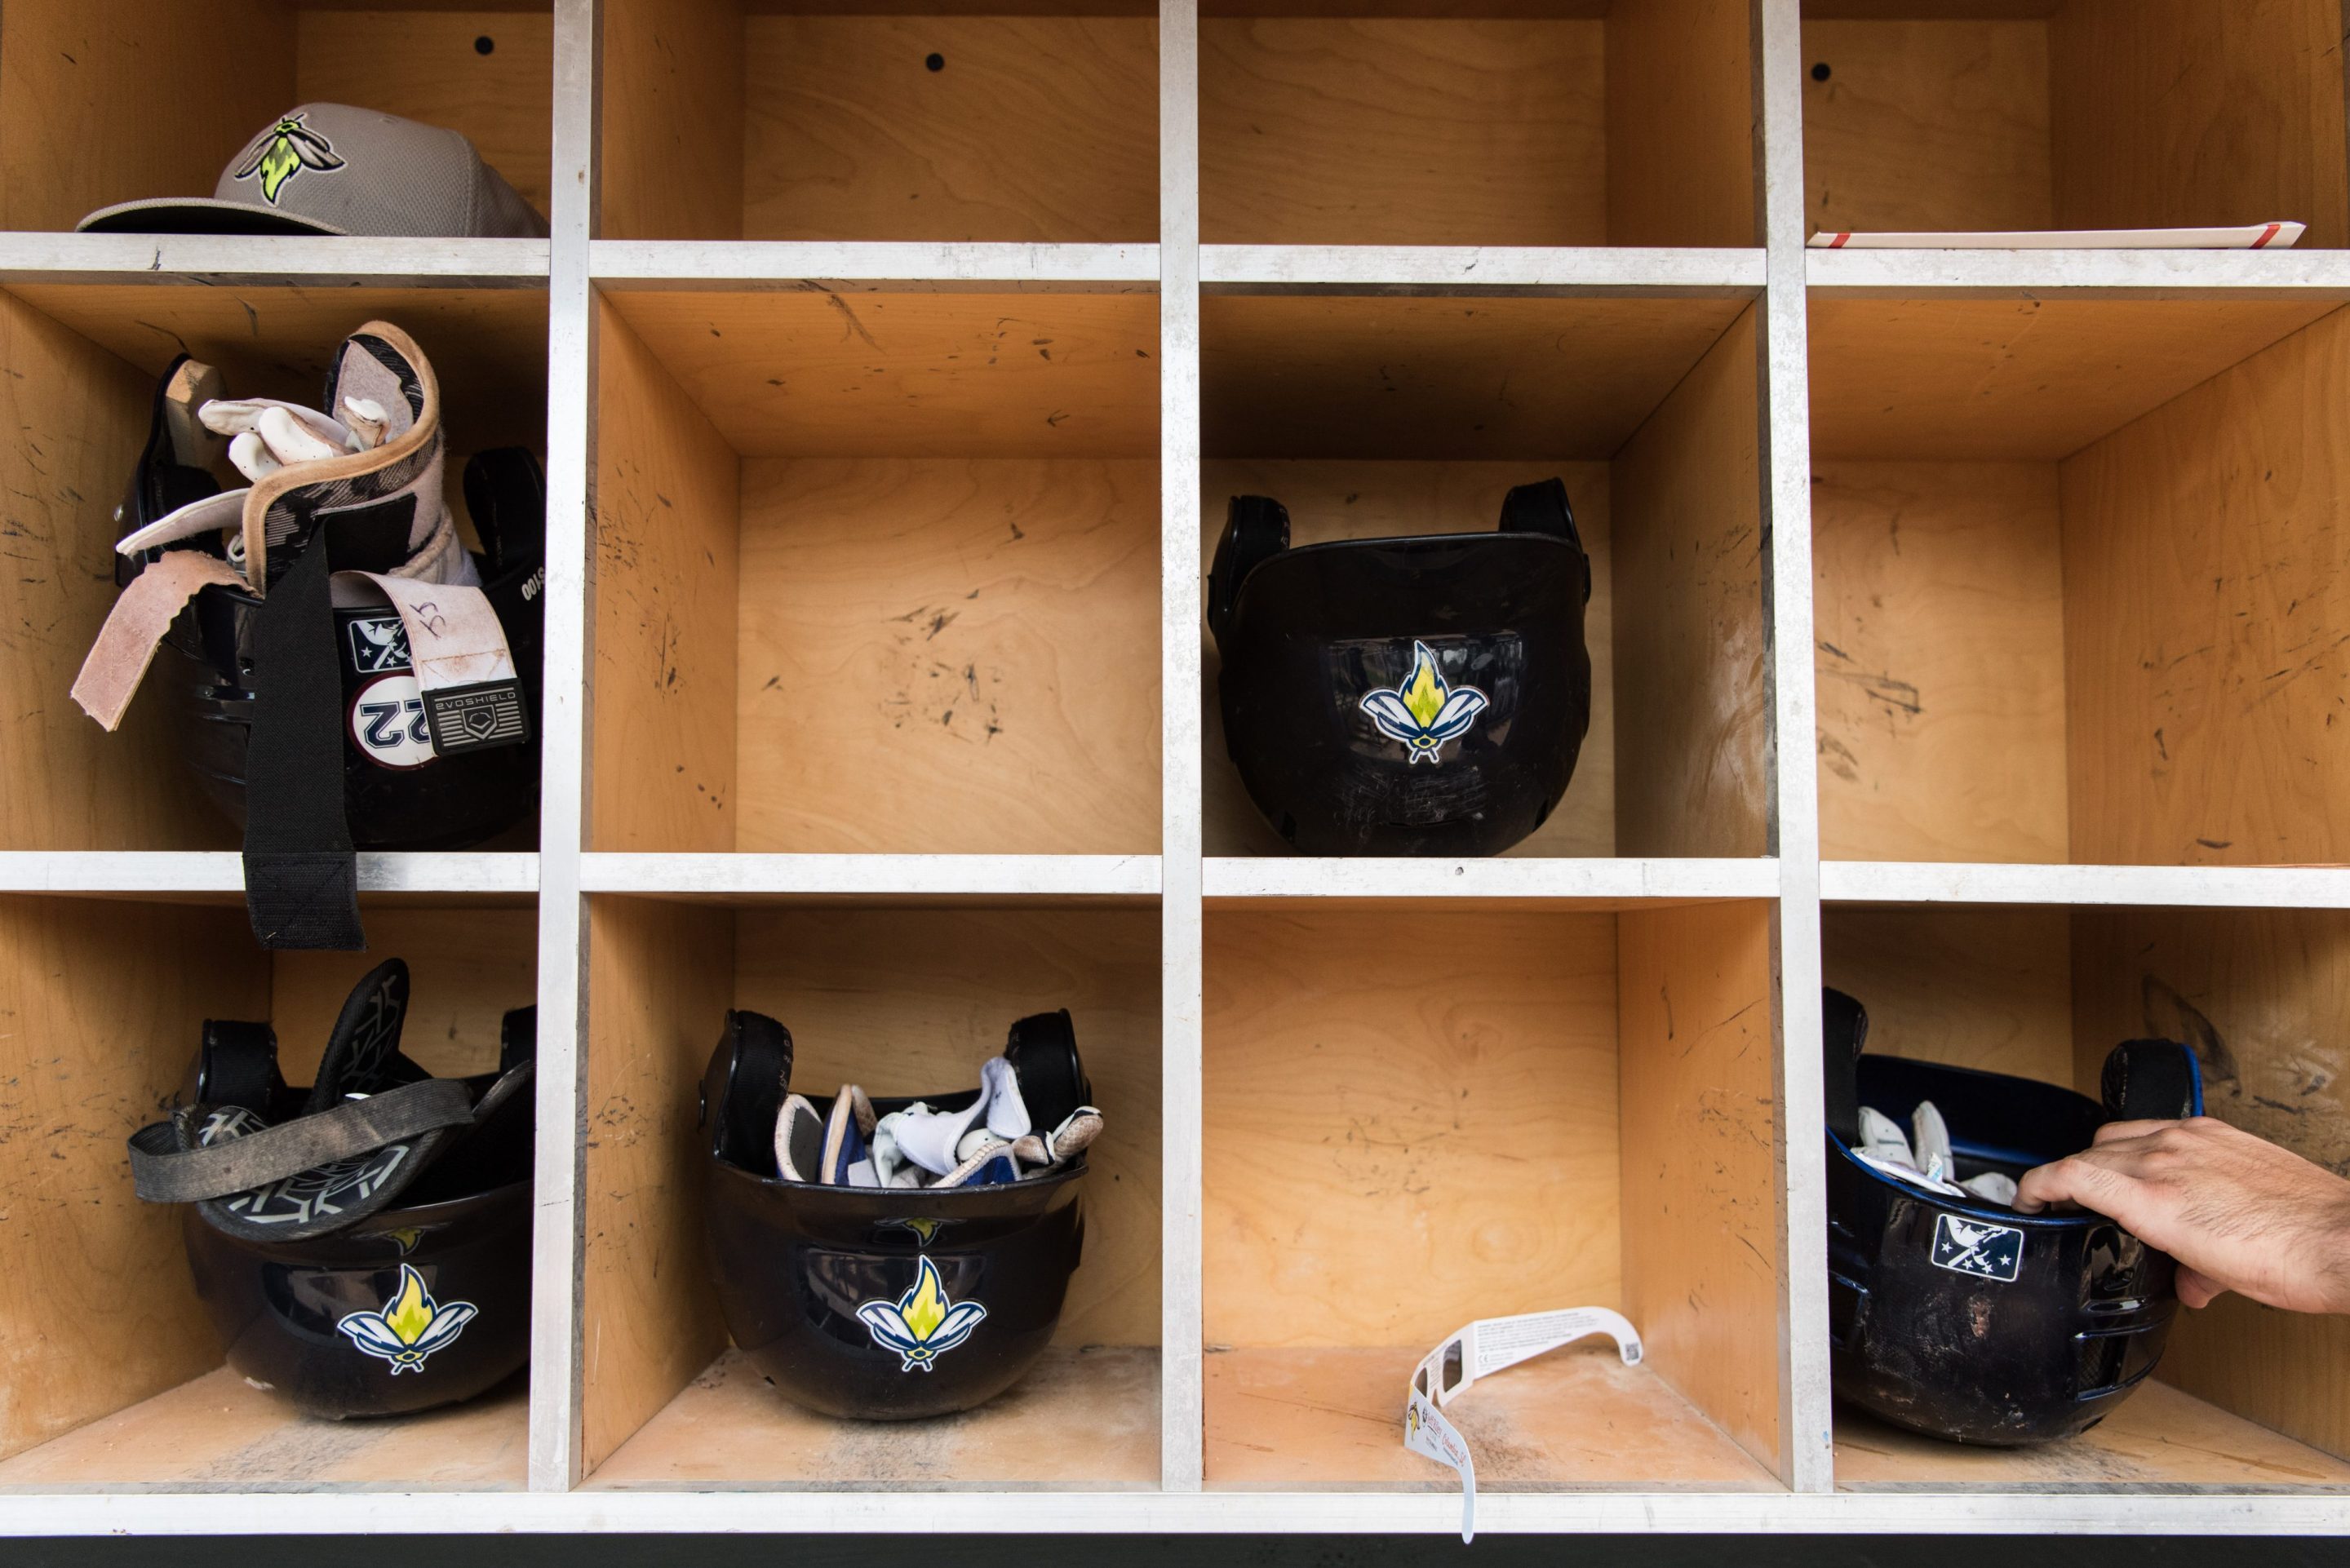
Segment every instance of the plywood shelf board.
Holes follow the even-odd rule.
[[[359,1489],[418,1492],[471,1490],[519,1490],[525,1480],[526,1390],[520,1376],[469,1403],[400,1419],[330,1421],[303,1416],[276,1395],[255,1388],[231,1368],[223,1366],[0,1463],[0,1491],[64,1491],[86,1489],[254,1492]]]
[[[1005,1393],[972,1412],[920,1422],[857,1422],[825,1417],[795,1406],[739,1349],[725,1352],[590,1476],[587,1490],[724,1487],[731,1490],[1088,1489],[1155,1487],[1159,1478],[1159,1360],[1155,1348],[1063,1345],[1048,1349],[1031,1371]]]
[[[1624,1366],[1605,1339],[1560,1349],[1482,1381],[1447,1410],[1476,1456],[1480,1492],[1636,1487],[1653,1490],[1777,1490],[1777,1480],[1651,1370]],[[1400,1420],[1405,1387],[1426,1348],[1307,1347],[1211,1347],[1207,1357],[1207,1485],[1211,1490],[1300,1490],[1326,1488],[1450,1492],[1459,1485],[1450,1471],[1402,1448]]]

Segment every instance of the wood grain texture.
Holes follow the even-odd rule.
[[[632,331],[599,305],[595,506],[594,679],[588,843],[598,850],[724,851],[735,847],[736,693],[741,463],[723,437]]]
[[[859,459],[754,462],[743,465],[734,846],[747,852],[1157,853],[1159,829],[1159,493],[1157,463],[1141,460]]]
[[[2063,459],[2327,314],[2331,304],[2284,299],[1955,298],[1910,300],[1814,296],[1810,307],[1810,391],[1814,458]]]
[[[1216,459],[1203,464],[1201,577],[1202,591],[1232,495],[1273,495],[1290,510],[1293,547],[1340,539],[1494,531],[1509,488],[1555,474],[1565,480],[1579,534],[1593,561],[1593,593],[1585,613],[1586,643],[1593,670],[1590,724],[1567,793],[1540,829],[1504,853],[1508,857],[1605,857],[1615,853],[1615,726],[1608,471],[1604,464],[1529,462],[1493,463],[1279,462]],[[1218,689],[1220,659],[1202,624],[1203,840],[1209,856],[1283,855],[1293,853],[1255,807],[1226,748]]]
[[[2350,1013],[2350,912],[2170,910],[2080,911],[2074,924],[2075,1034],[2079,1081],[2088,1083],[2115,1041],[2148,1034],[2192,1044],[2202,1064],[2208,1112],[2350,1177],[2350,1051],[2341,1023]],[[2194,1396],[2350,1459],[2350,1407],[2342,1397],[2350,1371],[2350,1319],[2294,1316],[2230,1297],[2200,1314],[2184,1314],[2173,1333],[2160,1375]]]
[[[459,132],[545,217],[550,212],[553,44],[552,14],[487,10],[302,11],[298,15],[295,98],[256,120],[245,135],[259,131],[271,115],[296,102],[320,101],[358,105]],[[494,46],[485,56],[475,46],[484,36]],[[237,150],[233,145],[222,153],[223,162]],[[192,192],[209,194],[209,183]]]
[[[733,990],[733,918],[723,909],[651,900],[597,898],[588,907],[588,976],[581,1316],[583,1470],[592,1470],[682,1390],[727,1344],[704,1242],[702,1197],[707,1157],[697,1135],[698,1086]]]
[[[2350,861],[2350,457],[2340,434],[2350,408],[2350,315],[2337,312],[2087,450],[2063,467],[2072,852],[2084,862],[2137,864],[2287,864]]]
[[[740,1351],[726,1352],[593,1474],[590,1490],[707,1486],[790,1489],[877,1485],[909,1488],[1035,1487],[1074,1488],[1155,1487],[1159,1478],[1159,1355],[1150,1347],[1049,1347],[1028,1374],[1003,1394],[970,1412],[919,1421],[844,1421],[814,1415],[785,1399]]]
[[[296,1490],[401,1487],[431,1491],[521,1489],[526,1478],[527,1389],[522,1374],[469,1403],[395,1419],[333,1421],[302,1416],[279,1397],[253,1388],[234,1369],[223,1366],[0,1464],[0,1489],[59,1490],[97,1486],[118,1489]]]
[[[223,1353],[183,1263],[177,1210],[133,1197],[123,1140],[166,1111],[198,1046],[203,1019],[268,1016],[268,963],[253,944],[241,911],[14,896],[0,900],[0,1456],[20,1452],[217,1366]]]
[[[536,1003],[536,914],[530,909],[368,907],[363,913],[370,950],[363,953],[283,952],[269,955],[272,973],[269,1017],[277,1034],[281,1066],[290,1082],[309,1083],[341,1008],[358,981],[387,958],[401,957],[411,969],[411,1000],[400,1049],[436,1077],[494,1072],[499,1060],[502,1020],[506,1011]]]
[[[1557,245],[1607,244],[1606,26],[1594,21],[1281,18],[1204,20],[1200,26],[1200,235],[1205,243]]]
[[[1649,1367],[1625,1367],[1605,1336],[1556,1350],[1481,1381],[1445,1412],[1471,1444],[1481,1491],[1528,1491],[1582,1487],[1761,1490],[1776,1486],[1769,1474]],[[1449,1491],[1459,1486],[1451,1472],[1403,1449],[1399,1426],[1406,1388],[1427,1345],[1415,1348],[1212,1348],[1206,1359],[1206,1482],[1213,1490],[1291,1490],[1355,1486],[1388,1490]]]
[[[771,1013],[794,1033],[795,1085],[825,1105],[844,1081],[859,1083],[873,1096],[931,1094],[972,1085],[983,1059],[1002,1052],[1010,1024],[1033,1012],[1065,1007],[1072,1012],[1080,1054],[1108,1128],[1087,1154],[1085,1257],[1071,1286],[1055,1343],[1063,1347],[1157,1345],[1160,1328],[1159,927],[1157,911],[1021,906],[951,909],[745,909],[737,918],[735,1004]]]
[[[170,0],[125,0],[96,7],[71,0],[11,0],[0,44],[0,230],[69,230],[88,213],[116,202],[159,196],[209,196],[227,162],[251,136],[296,101],[293,12],[282,0],[227,0],[194,6]],[[168,106],[168,134],[158,134],[161,106]]]
[[[266,395],[315,406],[333,357],[348,336],[371,318],[387,320],[409,332],[431,361],[441,387],[452,483],[464,456],[487,446],[514,445],[545,448],[547,376],[547,300],[545,293],[524,289],[78,284],[11,285],[16,296],[155,379],[181,351],[220,368],[235,396]],[[102,491],[110,505],[138,453],[136,440],[114,460],[120,470]],[[152,382],[140,395],[140,438]]]
[[[1754,317],[1743,313],[1621,451],[1610,474],[1616,606],[1613,620],[1617,705],[1616,853],[1635,856],[1761,856],[1768,845],[1768,659],[1762,584],[1765,541],[1761,514],[1760,419]]]
[[[746,119],[743,57],[745,28],[735,0],[629,0],[601,10],[600,112],[596,234],[611,239],[742,239]]]
[[[1904,1431],[1848,1407],[1837,1407],[1835,1428],[1835,1472],[1839,1487],[1858,1490],[1918,1488],[2012,1491],[2064,1487],[2165,1487],[2187,1485],[2251,1490],[2282,1488],[2336,1488],[2350,1482],[2349,1465],[2151,1379],[2089,1431],[2065,1441],[2005,1449],[1957,1445]],[[2168,1372],[2178,1355],[2180,1334],[2174,1332],[2163,1368]]]
[[[1202,447],[1213,457],[1462,460],[1610,458],[1745,310],[1741,300],[1720,298],[1485,298],[1211,296],[1202,302]]]
[[[1151,294],[981,295],[951,294],[839,295],[815,289],[747,294],[622,292],[608,298],[738,452],[754,456],[1152,457],[1158,452],[1158,308]]]
[[[2053,226],[2048,25],[2041,21],[1986,20],[1806,21],[1803,26],[1804,181],[1807,215],[1811,231],[2034,230]]]
[[[753,16],[744,27],[745,115],[743,238],[761,240],[1150,242],[1158,235],[1156,20],[1147,16],[1113,17]]]
[[[1617,0],[1606,26],[1607,241],[1614,244],[1742,246],[1756,244],[1754,146],[1753,48],[1751,6],[1734,0]]]
[[[1204,1334],[1211,1347],[1410,1346],[1416,1355],[1470,1319],[1583,1303],[1612,1305],[1620,1298],[1615,916],[1362,910],[1267,913],[1215,909],[1206,918],[1204,1031]]]
[[[2063,88],[2053,103],[2054,190],[2057,226],[2077,228],[2229,224],[2296,218],[2310,224],[2303,246],[2350,245],[2350,150],[2345,150],[2344,16],[2338,0],[2237,0],[2217,6],[2192,0],[2065,0],[2050,25],[2052,72]]]
[[[1777,1170],[1786,1138],[1774,1087],[1773,959],[1769,906],[1742,902],[1623,912],[1617,919],[1623,1308],[1643,1335],[1645,1370],[1661,1377],[1774,1474],[1787,1470],[1780,1383],[1784,1210]]]
[[[2062,908],[1828,906],[1821,913],[1824,982],[1858,998],[1869,1014],[1866,1050],[1873,1054],[1931,1061],[2071,1086],[2075,1084],[2070,913]]]
[[[109,735],[68,694],[83,660],[115,600],[112,509],[146,437],[152,380],[14,297],[0,292],[0,362],[12,373],[0,378],[0,427],[11,434],[0,447],[0,546],[11,569],[0,577],[0,846],[16,850],[234,848],[236,829],[189,788],[162,681],[132,704],[120,730]]]
[[[1912,861],[2061,862],[2067,858],[2064,603],[2056,472],[2054,464],[2002,462],[1828,462],[1814,465],[1812,483],[1814,651],[1822,854],[1829,858]]]

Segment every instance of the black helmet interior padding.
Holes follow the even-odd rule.
[[[436,1079],[399,1050],[411,985],[405,962],[394,958],[360,980],[342,1008],[311,1086],[289,1087],[279,1072],[276,1033],[265,1023],[209,1021],[182,1100],[170,1120],[143,1127],[131,1138],[131,1162],[138,1195],[150,1201],[195,1203],[205,1221],[226,1235],[255,1241],[285,1242],[331,1235],[388,1208],[430,1200],[432,1192],[468,1193],[527,1178],[532,1103],[527,1093],[535,1053],[535,1008],[516,1009],[504,1020],[499,1071],[472,1078]]]
[[[1902,1427],[1957,1441],[2005,1447],[2071,1436],[2097,1422],[2156,1367],[2176,1305],[2173,1261],[2101,1215],[2086,1212],[2022,1213],[1983,1199],[1939,1194],[1866,1166],[1854,1151],[1862,1106],[1906,1127],[1920,1103],[1930,1099],[1947,1120],[1958,1180],[1993,1171],[2012,1177],[2086,1148],[2107,1121],[2187,1117],[2202,1112],[2199,1068],[2190,1049],[2171,1040],[2132,1040],[2114,1047],[2103,1067],[2101,1102],[2051,1084],[1916,1060],[1863,1054],[1867,1015],[1853,996],[1825,991],[1831,1356],[1836,1395]]]
[[[1583,623],[1594,580],[1563,483],[1555,478],[1511,490],[1496,532],[1338,541],[1292,548],[1287,511],[1268,496],[1233,496],[1210,574],[1207,618],[1222,659],[1218,688],[1228,750],[1259,810],[1284,838],[1306,854],[1477,856],[1499,853],[1539,827],[1565,792],[1589,724],[1591,671]]]

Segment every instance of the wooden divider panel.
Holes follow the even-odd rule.
[[[1158,235],[1156,21],[1151,16],[750,16],[745,26],[743,69],[747,73],[743,234],[753,240],[1149,242]]]
[[[177,1209],[141,1202],[133,1195],[124,1140],[167,1110],[198,1047],[203,1019],[268,1016],[268,960],[253,945],[242,910],[16,897],[0,899],[0,1457],[17,1452],[185,1381],[219,1364],[223,1352],[184,1265]]]
[[[1509,488],[1555,475],[1565,481],[1579,534],[1593,563],[1593,592],[1585,612],[1585,639],[1593,674],[1589,727],[1567,792],[1541,828],[1504,853],[1513,857],[1605,857],[1615,853],[1615,720],[1612,627],[1613,583],[1607,465],[1586,462],[1444,462],[1216,460],[1203,465],[1201,577],[1203,590],[1232,496],[1262,493],[1282,501],[1290,512],[1292,547],[1342,539],[1495,531]],[[1202,623],[1203,849],[1210,857],[1292,853],[1253,804],[1225,746],[1218,684],[1221,659]]]
[[[742,67],[745,28],[735,0],[627,0],[602,8],[600,120],[597,234],[618,239],[727,240],[743,238],[744,75]]]
[[[224,162],[273,115],[299,102],[325,101],[363,107],[458,131],[473,141],[484,159],[544,216],[551,214],[551,134],[554,73],[552,11],[504,9],[354,10],[303,9],[297,16],[294,97],[268,109],[218,150]],[[210,194],[210,179],[186,193]]]
[[[1107,1130],[1087,1157],[1085,1251],[1055,1338],[1059,1346],[1154,1345],[1160,1338],[1159,920],[1152,909],[1004,907],[970,909],[749,909],[737,916],[737,1004],[775,1015],[795,1036],[794,1085],[825,1106],[844,1082],[858,1082],[874,1096],[937,1093],[971,1087],[984,1059],[1003,1050],[1011,1023],[1030,1013],[1066,1007]],[[710,1005],[706,1029],[714,1041],[719,1010]]]
[[[2238,865],[2350,861],[2350,451],[2341,434],[2350,412],[2350,313],[2337,312],[2140,420],[2065,463],[2062,470],[2073,857],[2088,863]]]
[[[1868,1053],[1931,1061],[2067,1085],[2074,1079],[2069,912],[2060,908],[1830,906],[1822,912],[1824,982],[1856,996],[1869,1012]]]
[[[2303,246],[2350,245],[2350,150],[2345,149],[2343,12],[2339,0],[2065,0],[2050,25],[2050,56],[2058,88],[2052,114],[2054,222],[2064,228],[2232,224],[2294,218],[2310,225]]]
[[[1615,553],[1614,666],[1617,688],[1617,851],[1622,855],[1762,856],[1768,846],[1768,661],[1761,589],[1766,543],[1761,515],[1760,431],[1754,317],[1743,313],[1625,447],[1613,466],[1611,484]]]
[[[1616,0],[1606,26],[1607,239],[1612,244],[1742,246],[1756,244],[1752,8],[1742,0]]]
[[[2043,20],[1806,20],[1803,26],[1804,177],[1807,217],[1811,231],[2045,229],[2051,226],[2049,26]]]
[[[1590,245],[1607,244],[1606,25],[1586,20],[1331,19],[1203,20],[1200,29],[1201,238],[1208,244]]]
[[[76,0],[10,0],[0,36],[0,146],[8,149],[0,182],[0,230],[69,230],[88,213],[116,202],[158,196],[209,196],[226,162],[248,139],[296,102],[295,27],[291,7],[281,0],[111,0],[100,6]]]
[[[15,850],[233,848],[236,832],[192,789],[181,762],[162,680],[133,702],[120,731],[109,735],[70,699],[69,689],[115,598],[112,509],[146,437],[152,385],[149,378],[13,296],[0,292],[0,359],[13,373],[0,378],[0,424],[13,438],[0,447],[0,526],[10,570],[0,576],[0,755],[6,783],[0,790],[0,847]]]
[[[499,1061],[502,1021],[506,1011],[536,1003],[536,914],[530,908],[382,908],[363,910],[369,950],[360,953],[281,952],[267,956],[273,972],[268,1016],[277,1034],[281,1067],[289,1082],[308,1083],[350,990],[363,975],[389,958],[403,958],[411,970],[411,998],[400,1049],[434,1076],[471,1075],[494,1071]]]
[[[735,846],[746,851],[953,853],[1157,853],[1159,829],[1159,485],[1155,462],[1072,458],[1056,460],[885,459],[759,461],[743,465]]]
[[[1814,465],[1812,497],[1821,851],[1828,858],[2001,862],[2067,859],[2064,600],[2056,470],[2053,463],[1831,462]]]
[[[1293,912],[1212,909],[1205,927],[1204,1331],[1210,1346],[1407,1346],[1419,1352],[1471,1319],[1586,1303],[1613,1305],[1620,1296],[1615,917],[1604,914],[1358,909]]]
[[[1624,1310],[1642,1334],[1647,1366],[1702,1410],[1759,1460],[1783,1476],[1788,1467],[1781,1413],[1784,1210],[1778,1172],[1785,1135],[1775,1095],[1773,953],[1767,905],[1724,903],[1626,911],[1617,917],[1623,1297]]]
[[[740,461],[702,411],[618,316],[599,303],[595,508],[594,696],[588,843],[598,850],[723,851],[735,847],[736,655]]]
[[[642,899],[599,898],[588,901],[589,992],[581,1223],[585,1247],[581,1305],[583,1469],[592,1470],[706,1367],[727,1344],[704,1241],[702,1208],[706,1157],[698,1127],[699,1084],[733,992],[733,917],[722,909]]]
[[[2092,1086],[2107,1049],[2123,1039],[2158,1035],[2193,1044],[2202,1064],[2209,1112],[2350,1177],[2350,1050],[2342,1026],[2350,1014],[2350,913],[2333,911],[2152,909],[2078,911],[2073,918],[2076,1077]],[[2181,1313],[2159,1375],[2192,1394],[2343,1458],[2350,1458],[2350,1404],[2342,1395],[2350,1376],[2350,1318],[2300,1316],[2228,1298],[2201,1313]]]

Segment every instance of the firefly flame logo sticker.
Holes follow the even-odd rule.
[[[1423,761],[1439,764],[1441,745],[1464,734],[1490,700],[1476,688],[1450,686],[1438,670],[1434,656],[1423,642],[1413,641],[1413,668],[1397,688],[1376,690],[1365,694],[1359,705],[1383,734],[1406,744],[1410,765]]]
[[[864,1303],[856,1312],[876,1343],[901,1357],[900,1372],[931,1371],[937,1356],[966,1340],[987,1314],[985,1307],[975,1302],[951,1303],[935,1265],[927,1256],[918,1258],[918,1275],[914,1285],[894,1302],[879,1299]]]
[[[463,1302],[437,1303],[425,1290],[421,1277],[412,1266],[401,1264],[400,1288],[381,1311],[355,1313],[343,1317],[337,1326],[362,1353],[389,1361],[392,1376],[412,1371],[421,1375],[430,1355],[453,1343],[479,1311],[473,1303]]]
[[[335,155],[328,139],[306,126],[301,114],[280,119],[260,140],[250,156],[231,176],[240,181],[258,175],[263,196],[271,206],[276,206],[285,185],[303,169],[328,171],[343,168],[344,161]]]

